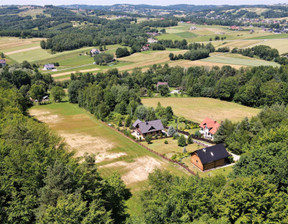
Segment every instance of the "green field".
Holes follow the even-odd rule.
[[[222,54],[220,53],[218,57],[218,55],[199,60],[202,61],[216,63],[222,63],[238,65],[245,66],[274,66],[279,67],[281,66],[277,63],[269,61],[247,57],[237,54]]]
[[[288,34],[274,34],[270,33],[272,34],[265,33],[266,35],[256,37],[248,38],[251,39],[277,39],[284,38],[288,38]]]
[[[223,101],[217,99],[198,97],[183,98],[179,97],[180,98],[142,98],[142,103],[147,106],[156,107],[159,101],[163,107],[171,106],[174,112],[178,116],[182,116],[188,119],[199,123],[203,121],[207,116],[219,122],[224,121],[226,118],[235,122],[241,120],[245,117],[249,117],[256,116],[261,110],[244,106],[235,103]]]
[[[165,51],[149,51],[134,54],[130,56],[118,59],[119,63],[113,63],[107,66],[101,66],[93,65],[93,58],[90,57],[89,52],[93,47],[84,47],[80,49],[51,54],[49,50],[40,49],[40,38],[22,39],[11,37],[0,37],[0,51],[5,53],[8,63],[20,63],[26,60],[32,63],[39,64],[41,70],[44,64],[59,62],[60,64],[56,71],[41,71],[44,73],[50,73],[57,80],[69,79],[70,73],[81,72],[96,72],[105,71],[112,68],[117,68],[121,71],[130,71],[136,68],[143,68],[145,69],[154,64],[163,64],[167,63],[173,66],[181,66],[186,68],[193,66],[208,66],[206,67],[229,65],[237,69],[243,66],[255,66],[264,65],[279,66],[278,64],[258,59],[254,59],[230,54],[211,55],[212,57],[197,61],[186,61],[182,60],[176,61],[170,61],[168,56],[170,52],[177,54],[186,52],[178,49],[168,49]],[[196,25],[184,23],[179,23],[177,26],[165,28],[167,33],[156,37],[159,39],[164,39],[181,40],[185,38],[188,42],[207,42],[210,38],[214,39],[215,36],[226,37],[224,41],[211,41],[215,47],[222,47],[227,46],[231,49],[235,47],[242,48],[263,44],[276,48],[282,54],[288,52],[288,39],[272,39],[275,37],[279,38],[286,37],[286,35],[278,35],[265,32],[259,28],[255,28],[255,33],[251,34],[247,31],[232,31],[224,26],[214,26]],[[114,54],[117,48],[123,46],[119,45],[107,45],[107,52]],[[194,26],[198,29],[190,31],[190,26]],[[39,12],[36,9],[35,15]],[[268,38],[266,40],[260,38]]]
[[[207,25],[199,25],[183,23],[179,23],[178,26],[170,27],[166,28],[166,34],[161,35],[156,38],[159,39],[165,39],[180,40],[184,38],[189,42],[207,42],[211,37],[213,41],[216,36],[222,37],[226,37],[226,40],[238,40],[238,39],[242,40],[254,38],[257,39],[264,39],[263,36],[278,36],[275,34],[264,32],[261,28],[253,27],[255,33],[250,33],[250,28],[245,28],[248,30],[240,31],[233,31],[228,29],[230,28],[223,26],[215,25],[211,26]],[[190,30],[191,26],[196,27],[196,30]],[[159,30],[162,28],[158,28]],[[283,37],[278,37],[281,38]]]
[[[96,119],[90,114],[76,105],[67,103],[61,103],[36,106],[29,110],[30,114],[39,120],[48,124],[51,128],[62,136],[66,141],[69,147],[75,151],[77,156],[82,156],[85,152],[97,154],[96,159],[101,175],[108,176],[116,172],[120,173],[124,181],[131,190],[134,195],[128,202],[129,209],[133,214],[137,214],[137,210],[142,209],[138,205],[139,198],[137,196],[139,191],[146,185],[148,174],[156,168],[165,169],[179,176],[185,176],[189,175],[183,169],[176,165],[168,162],[153,154],[137,144],[131,141],[103,123]]]

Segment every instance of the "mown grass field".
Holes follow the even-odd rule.
[[[230,28],[223,26],[219,26],[215,25],[211,26],[207,25],[198,25],[183,23],[179,23],[178,26],[170,27],[166,28],[166,34],[161,35],[156,38],[159,39],[165,39],[180,40],[184,38],[189,42],[203,42],[208,41],[211,37],[213,41],[216,36],[222,37],[226,37],[227,40],[248,39],[254,38],[257,39],[265,39],[264,36],[275,36],[275,34],[270,33],[266,32],[259,28],[253,27],[255,33],[250,33],[251,28],[247,27],[245,31],[233,31],[228,29]],[[190,30],[190,27],[196,27],[196,30]]]
[[[178,116],[182,116],[188,119],[199,123],[203,121],[207,117],[209,117],[220,122],[228,119],[234,122],[242,120],[244,117],[248,117],[256,116],[260,111],[260,109],[253,108],[244,106],[231,102],[222,101],[217,99],[198,97],[187,97],[183,98],[179,97],[173,98],[142,98],[142,103],[147,106],[156,107],[159,101],[163,107],[171,106],[174,112]]]
[[[69,146],[73,148],[77,155],[83,155],[85,152],[97,154],[96,159],[101,175],[108,176],[116,172],[120,173],[124,181],[133,193],[133,197],[127,203],[128,207],[132,214],[136,214],[141,208],[139,205],[139,191],[146,186],[147,182],[148,173],[152,172],[154,168],[166,169],[179,176],[187,176],[188,174],[180,167],[168,162],[146,150],[142,147],[128,139],[96,119],[89,113],[75,105],[66,102],[64,103],[51,104],[31,107],[30,114],[39,120],[48,124],[50,128],[55,131],[63,137]],[[100,155],[105,155],[104,160]]]
[[[261,60],[261,59],[252,58],[240,55],[240,54],[221,54],[214,53],[217,55],[203,59],[202,59],[199,61],[217,63],[224,64],[228,62],[228,63],[232,65],[249,66],[274,66],[279,67],[281,66],[277,63],[270,61]]]
[[[167,138],[163,139],[160,139],[152,140],[152,144],[149,144],[146,142],[141,143],[143,144],[155,151],[157,151],[157,152],[167,156],[167,157],[171,157],[173,154],[178,153],[182,153],[183,151],[183,147],[178,146],[178,141],[173,139],[174,138]],[[190,144],[186,146],[187,153],[188,152],[193,152],[204,147],[201,146],[196,144]],[[167,140],[168,144],[163,143]]]

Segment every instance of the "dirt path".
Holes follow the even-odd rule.
[[[33,50],[39,49],[42,47],[38,46],[36,47],[26,48],[24,49],[13,51],[5,53],[6,55],[10,55],[19,53]]]

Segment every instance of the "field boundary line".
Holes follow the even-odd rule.
[[[144,148],[150,152],[156,155],[161,157],[162,158],[167,161],[178,165],[185,169],[187,172],[195,176],[196,176],[195,172],[194,172],[187,167],[181,163],[174,160],[170,159],[163,155],[153,150],[139,142],[127,136],[123,133],[115,128],[108,125],[106,122],[102,121],[101,121],[103,124],[110,128],[111,128],[116,131],[120,134],[128,139],[133,142],[136,143]]]

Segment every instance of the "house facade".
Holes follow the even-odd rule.
[[[161,121],[162,120],[145,121],[143,122],[138,119],[134,122],[133,126],[135,129],[135,130],[137,137],[144,138],[148,135],[154,136],[156,135],[160,135],[164,129],[163,125]]]
[[[45,64],[43,70],[51,70],[55,69],[55,68],[54,64]]]
[[[213,146],[201,149],[194,152],[192,154],[190,159],[192,164],[193,164],[201,170],[203,171],[211,169],[225,165],[228,157],[230,156],[225,147],[223,144],[218,144]]]
[[[206,118],[199,126],[200,126],[200,130],[199,131],[203,136],[205,138],[209,139],[214,140],[214,136],[218,129],[219,129],[220,125],[217,121],[214,121],[214,120],[210,118]]]

